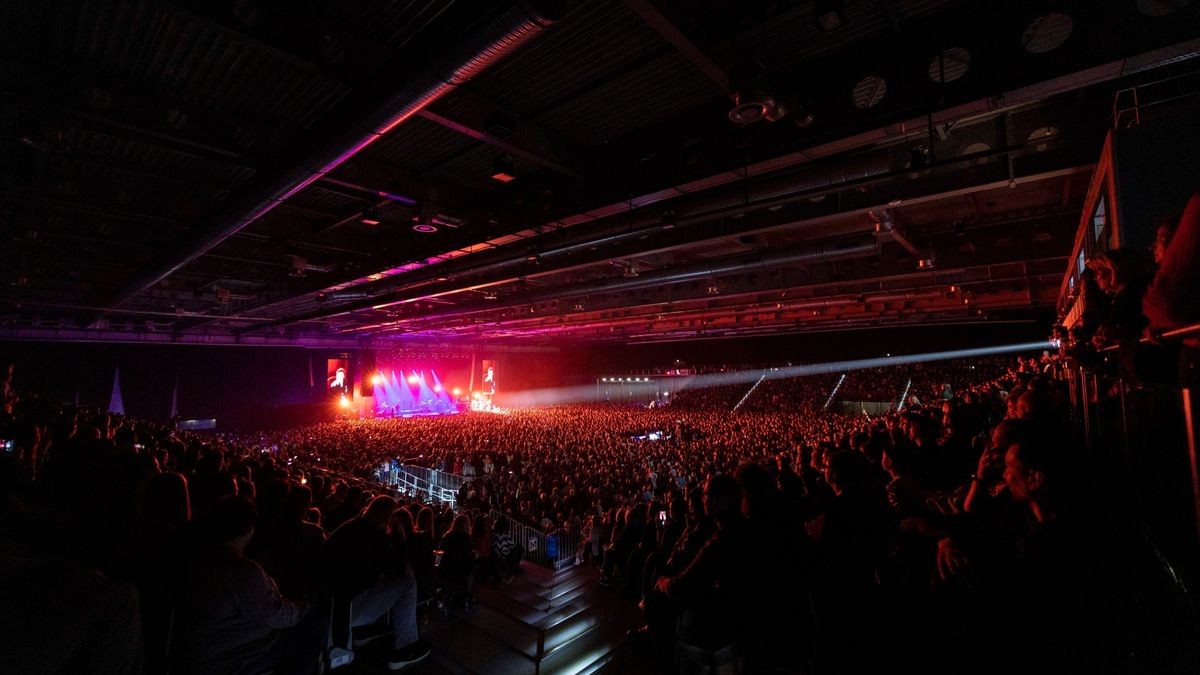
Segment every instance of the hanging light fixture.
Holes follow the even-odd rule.
[[[502,183],[508,183],[516,179],[515,165],[511,157],[505,154],[501,154],[496,157],[493,166],[492,179]]]

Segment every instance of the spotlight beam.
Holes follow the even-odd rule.
[[[847,360],[768,369],[765,376],[768,381],[834,372],[845,372],[866,369],[965,358],[1030,352],[1057,348],[1051,341],[1037,341],[1005,345],[864,359]],[[541,389],[522,392],[511,392],[505,396],[506,407],[514,408],[561,405],[589,401],[595,398],[596,390],[594,386],[585,385],[570,387]],[[688,382],[686,389],[705,388],[736,384],[752,384],[764,375],[762,369],[698,375]]]

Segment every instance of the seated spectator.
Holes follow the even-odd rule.
[[[390,669],[397,670],[425,658],[430,652],[430,646],[419,638],[416,614],[417,592],[416,580],[407,562],[402,531],[394,516],[396,501],[390,497],[378,496],[371,500],[361,514],[342,525],[326,541],[324,553],[327,582],[337,597],[351,600],[350,624],[352,628],[367,628],[354,634],[354,645],[361,646],[380,637],[392,637],[392,651],[387,663]],[[390,616],[391,626],[373,627],[385,615]]]
[[[52,674],[93,673],[99,675],[136,675],[142,672],[142,647],[137,594],[132,585],[111,581],[100,574],[66,561],[29,558],[0,554],[0,625],[3,629],[0,646],[0,673],[39,673]]]
[[[146,646],[145,666],[148,673],[166,670],[167,649],[170,637],[168,633],[175,592],[180,582],[180,571],[186,568],[191,519],[190,503],[187,479],[179,473],[169,472],[156,475],[148,485],[142,502],[134,539],[128,549],[128,560],[122,561],[127,574],[137,587],[139,592]]]
[[[312,596],[319,588],[317,561],[322,546],[326,539],[326,534],[322,527],[306,520],[312,500],[312,493],[306,485],[299,485],[289,488],[282,504],[282,510],[268,540],[263,543],[260,560],[264,566],[278,582],[283,592],[298,596]]]
[[[256,512],[252,503],[242,497],[226,497],[213,503],[196,522],[202,542],[193,562],[179,612],[177,650],[173,657],[175,672],[211,674],[273,671],[302,674],[315,672],[328,628],[327,617],[308,606],[291,601],[280,594],[274,581],[259,564],[245,557],[243,553],[254,532]]]

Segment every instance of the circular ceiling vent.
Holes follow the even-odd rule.
[[[970,70],[971,56],[967,49],[959,47],[944,49],[940,54],[932,59],[929,68],[929,76],[934,82],[941,83],[953,82],[963,77]]]
[[[860,109],[868,109],[874,107],[880,103],[886,95],[887,85],[883,78],[876,75],[868,75],[857,82],[852,93],[852,99],[856,107]]]
[[[1031,132],[1027,138],[1027,142],[1034,145],[1037,151],[1045,151],[1048,147],[1048,141],[1057,137],[1060,132],[1055,126],[1040,127]]]
[[[1060,13],[1052,13],[1035,19],[1025,30],[1022,36],[1022,44],[1026,51],[1036,54],[1047,53],[1060,47],[1070,38],[1073,28],[1073,21],[1068,15]]]
[[[1148,16],[1157,17],[1166,16],[1188,7],[1192,4],[1192,0],[1137,0],[1136,4],[1139,11]]]
[[[981,142],[975,142],[964,147],[961,153],[964,156],[972,155],[986,152],[992,149],[989,144]]]

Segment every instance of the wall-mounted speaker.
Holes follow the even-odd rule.
[[[373,396],[373,392],[374,386],[372,380],[377,373],[376,356],[375,350],[371,349],[366,349],[361,351],[361,356],[359,373],[360,381],[360,395],[366,397]]]

